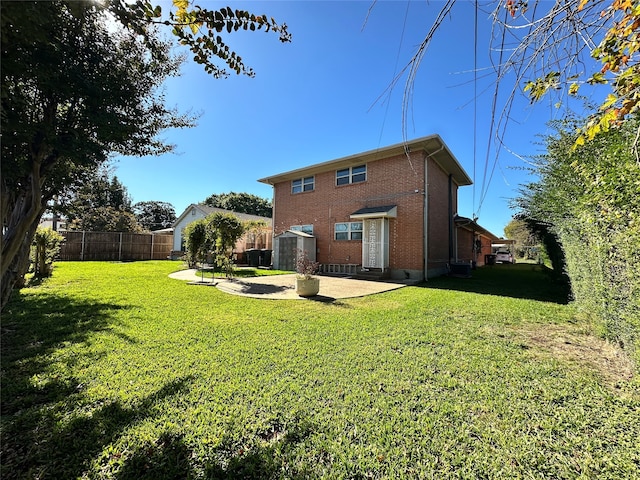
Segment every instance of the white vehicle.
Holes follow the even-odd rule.
[[[507,250],[498,250],[496,253],[496,262],[515,264],[515,259],[511,253]]]

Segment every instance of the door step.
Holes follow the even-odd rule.
[[[390,273],[389,269],[377,269],[371,268],[369,269],[360,269],[352,278],[356,279],[374,281],[379,281],[386,280],[390,278]]]

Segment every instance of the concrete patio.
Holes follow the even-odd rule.
[[[170,278],[187,281],[191,284],[214,286],[225,293],[263,299],[294,299],[305,300],[295,293],[295,274],[275,275],[226,279],[219,278],[211,279],[205,278],[203,283],[201,276],[197,274],[196,270],[191,269],[180,271],[170,274]],[[309,298],[316,300],[323,300],[330,301],[334,299],[340,299],[358,297],[380,293],[401,288],[407,285],[406,283],[387,281],[383,282],[377,281],[358,280],[346,277],[318,276],[320,280],[320,290],[318,296]]]

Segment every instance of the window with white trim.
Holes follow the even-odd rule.
[[[295,231],[301,231],[301,232],[313,235],[313,224],[309,224],[311,225],[295,225],[290,227],[290,230]]]
[[[366,181],[366,165],[361,165],[359,166],[351,167],[343,169],[336,171],[336,185],[338,186],[362,182]]]
[[[362,240],[363,236],[363,222],[344,222],[342,223],[336,223],[334,227],[334,236],[335,240]]]
[[[298,179],[292,181],[291,186],[292,184],[292,192],[293,194],[311,191],[315,190],[314,189],[315,181],[314,176],[309,176],[311,177],[306,177]]]

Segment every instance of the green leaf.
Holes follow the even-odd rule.
[[[605,78],[603,73],[599,72],[595,72],[587,81],[588,83],[593,85],[594,84],[604,84],[608,83],[607,79]]]

